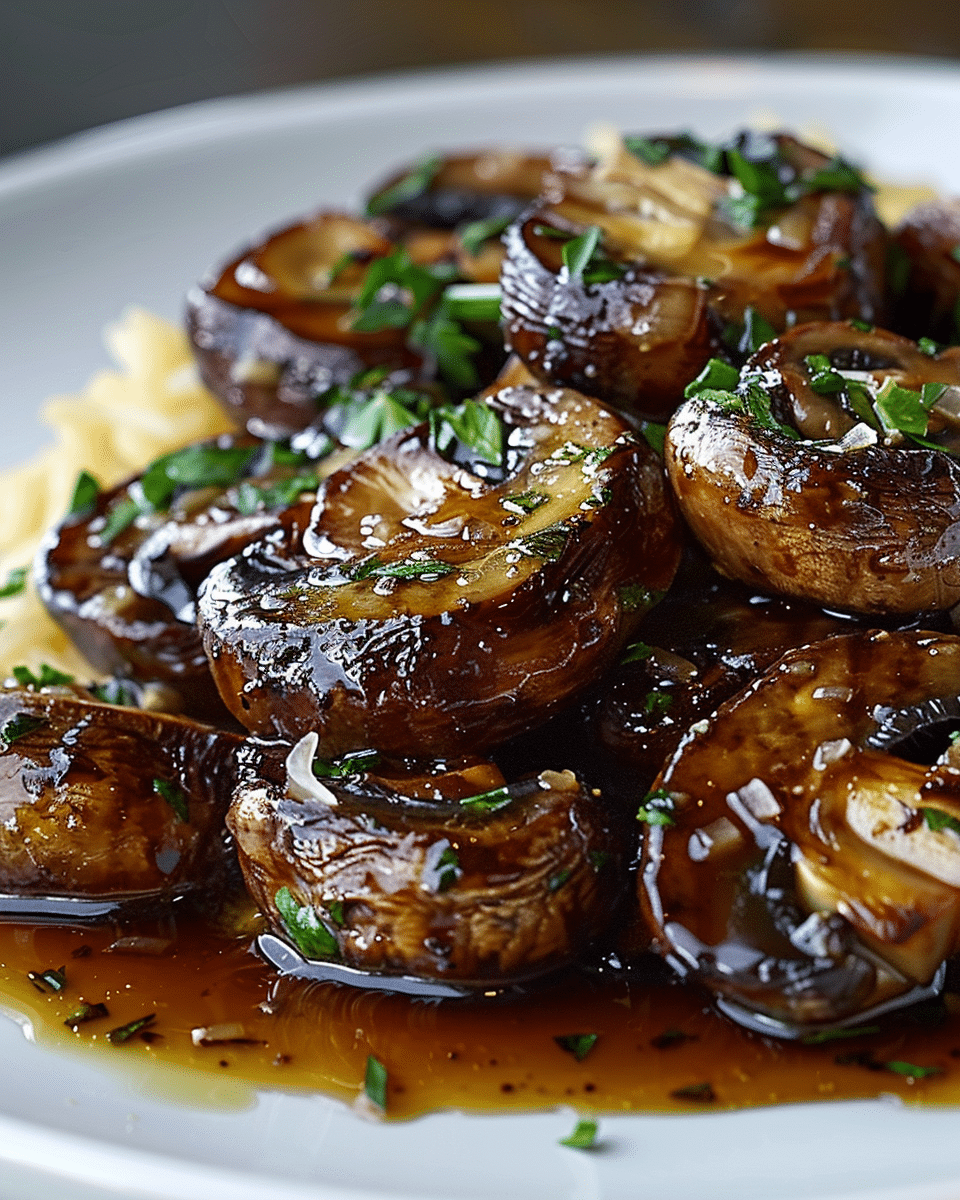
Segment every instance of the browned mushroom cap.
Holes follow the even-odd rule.
[[[726,1011],[751,1025],[788,1035],[855,1018],[875,1006],[907,1000],[932,982],[942,961],[960,946],[960,779],[953,750],[929,768],[908,760],[926,735],[960,725],[960,638],[903,631],[842,636],[791,652],[753,686],[692,728],[640,809],[649,827],[642,860],[640,895],[658,948],[679,973],[699,980],[716,993]]]
[[[960,197],[927,202],[919,205],[908,214],[894,235],[891,286],[894,296],[895,326],[913,337],[929,336],[948,343],[960,341],[960,260],[957,256],[960,245]]]
[[[849,618],[832,617],[812,604],[753,594],[745,586],[722,578],[707,569],[698,577],[676,580],[671,592],[645,619],[637,631],[638,640],[628,648],[625,661],[607,675],[585,708],[603,755],[605,787],[619,791],[647,786],[676,748],[689,727],[762,674],[787,650],[852,628]]]
[[[195,623],[195,590],[212,565],[285,522],[307,517],[317,488],[317,463],[286,445],[224,437],[160,457],[140,476],[102,493],[88,477],[89,495],[78,494],[74,510],[44,539],[36,558],[35,573],[39,597],[94,667],[106,673],[162,682],[180,694],[182,710],[212,720],[226,715],[211,677]]]
[[[936,357],[923,356],[911,343],[879,331],[860,332],[845,323],[800,328],[772,344],[744,369],[735,393],[708,389],[687,399],[671,420],[665,444],[666,468],[683,515],[720,570],[751,585],[845,610],[867,613],[902,613],[946,609],[960,601],[960,465],[949,451],[955,445],[960,358],[952,351]],[[831,441],[804,440],[789,420],[799,413],[818,438],[829,428]]]
[[[290,752],[285,773],[263,759],[278,748],[249,746],[245,769],[228,816],[248,888],[273,928],[305,957],[387,977],[445,981],[465,987],[499,987],[522,981],[567,964],[583,952],[613,918],[622,889],[622,855],[601,802],[585,791],[570,772],[543,771],[536,779],[508,786],[494,770],[485,771],[486,792],[474,795],[467,780],[478,772],[475,764],[464,773],[453,764],[432,777],[433,798],[417,799],[396,790],[397,779],[373,774],[321,781],[310,770],[318,737],[310,733]]]
[[[64,688],[0,690],[0,910],[28,915],[58,914],[89,918],[104,916],[123,904],[167,901],[191,891],[215,888],[224,882],[228,861],[222,824],[236,775],[236,753],[243,739],[181,718],[87,700]]]
[[[371,222],[336,213],[325,212],[284,228],[237,255],[209,281],[188,295],[187,323],[202,379],[239,422],[258,435],[280,436],[305,427],[317,415],[316,397],[332,386],[345,383],[366,367],[382,365],[408,371],[421,360],[406,347],[406,331],[393,325],[369,332],[352,329],[351,308],[361,291],[370,262],[389,256],[397,247]]]
[[[882,300],[885,235],[859,176],[784,134],[757,141],[744,136],[712,155],[715,170],[703,167],[703,153],[693,162],[678,139],[626,139],[594,166],[556,175],[547,183],[546,201],[508,234],[502,305],[507,341],[540,379],[577,387],[643,417],[662,418],[675,408],[684,386],[729,335],[723,328],[761,319],[778,331],[795,322],[854,316],[875,319]],[[568,248],[590,231],[597,238],[595,254],[578,263]],[[653,164],[625,148],[637,141],[663,147],[663,157]],[[763,184],[772,176],[777,181],[771,202]],[[759,177],[752,192],[743,187],[752,174]],[[737,175],[730,164],[736,152]]]
[[[221,695],[252,732],[297,738],[304,729],[318,729],[325,756],[373,745],[387,753],[445,755],[476,752],[539,724],[613,661],[641,615],[670,583],[680,552],[659,462],[620,419],[578,393],[509,385],[460,410],[466,416],[502,427],[503,456],[498,467],[469,462],[471,451],[458,439],[445,453],[468,464],[464,467],[437,452],[428,424],[394,437],[327,479],[305,540],[269,539],[214,571],[202,589],[199,610],[203,639]]]

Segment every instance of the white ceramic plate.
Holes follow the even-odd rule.
[[[579,139],[587,125],[602,120],[636,131],[690,128],[706,136],[724,135],[757,115],[777,114],[785,124],[833,130],[845,153],[891,179],[923,180],[960,193],[960,156],[951,145],[960,123],[960,67],[842,59],[654,58],[509,67],[372,81],[205,104],[118,125],[0,164],[0,339],[5,352],[0,411],[6,420],[0,463],[24,456],[45,436],[29,415],[47,394],[74,389],[104,361],[101,327],[134,301],[175,318],[186,287],[215,259],[252,233],[324,202],[353,202],[370,179],[429,150],[497,142],[536,146]],[[321,1096],[211,1094],[192,1105],[162,1100],[162,1079],[114,1075],[106,1065],[43,1051],[17,1021],[0,1018],[0,1197],[35,1200],[40,1187],[62,1200],[138,1197],[173,1200],[616,1200],[955,1200],[960,1193],[960,1142],[955,1111],[912,1110],[890,1102],[799,1106],[714,1115],[604,1118],[602,1150],[586,1154],[557,1146],[573,1125],[571,1112],[476,1119],[448,1113],[397,1127],[371,1124]]]

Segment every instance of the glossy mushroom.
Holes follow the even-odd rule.
[[[893,292],[896,327],[912,337],[931,337],[946,343],[956,343],[960,338],[960,261],[957,257],[957,249],[960,244],[960,198],[931,200],[919,205],[908,213],[894,235],[891,266],[891,288]]]
[[[297,522],[298,502],[305,521],[317,489],[317,467],[308,453],[251,438],[223,437],[162,456],[140,476],[102,492],[90,476],[82,476],[70,514],[43,539],[34,564],[37,590],[45,606],[95,668],[105,673],[162,682],[177,692],[181,710],[211,719],[226,715],[212,681],[195,622],[195,590],[212,565],[286,522]]]
[[[295,747],[251,743],[245,752],[243,774],[228,816],[247,885],[277,935],[295,947],[306,961],[296,969],[309,973],[309,960],[323,964],[318,974],[355,983],[357,971],[381,977],[381,984],[409,990],[411,981],[448,985],[436,994],[509,986],[566,965],[584,951],[610,922],[622,890],[621,852],[602,802],[587,793],[570,772],[543,771],[535,779],[508,786],[495,769],[476,762],[439,764],[415,785],[402,774],[382,774],[380,766],[337,778],[317,778],[312,769],[318,736],[309,733]],[[277,955],[270,939],[264,949]]]
[[[65,687],[0,689],[0,910],[14,915],[88,919],[104,918],[124,906],[163,904],[189,893],[216,890],[225,880],[231,863],[222,825],[236,776],[236,756],[242,738],[182,718],[104,703]]]
[[[960,600],[960,465],[951,452],[957,443],[960,357],[956,351],[926,356],[911,342],[879,330],[862,330],[846,322],[798,327],[759,352],[733,381],[733,390],[697,386],[669,423],[665,447],[667,470],[677,502],[692,531],[723,573],[759,588],[857,613],[903,613],[949,609]]]
[[[495,431],[499,447],[484,460],[447,425],[421,425],[370,450],[326,481],[306,536],[269,538],[210,573],[198,607],[205,646],[221,693],[236,716],[253,732],[297,738],[304,729],[317,729],[325,756],[373,745],[386,753],[444,755],[476,752],[541,723],[614,661],[640,616],[668,586],[678,561],[679,544],[659,462],[620,419],[580,394],[515,385],[501,387],[451,413],[451,418]]]
[[[640,897],[658,950],[682,976],[697,980],[715,993],[723,1010],[753,1027],[788,1037],[850,1021],[885,1005],[908,1002],[934,985],[941,963],[960,947],[960,775],[946,733],[960,724],[960,639],[942,634],[876,632],[837,637],[790,652],[754,685],[691,729],[640,808],[648,827],[640,873]],[[909,761],[923,733],[947,750],[931,765]]]
[[[507,343],[540,379],[579,388],[645,418],[661,419],[675,408],[685,384],[721,346],[735,353],[750,345],[753,325],[780,331],[792,323],[854,316],[874,320],[882,308],[885,233],[873,211],[866,186],[854,170],[784,135],[742,135],[724,146],[710,147],[682,138],[618,138],[595,165],[548,177],[544,201],[508,232],[502,306]]]

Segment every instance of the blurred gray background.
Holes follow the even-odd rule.
[[[858,51],[960,59],[960,10],[956,0],[913,0],[908,6],[889,0],[559,0],[246,0],[0,0],[0,154],[7,154],[113,120],[202,99],[372,73],[509,59],[518,60],[604,53],[692,51]]]

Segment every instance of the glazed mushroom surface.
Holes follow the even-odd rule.
[[[242,775],[228,817],[247,884],[273,929],[310,959],[319,959],[376,974],[452,982],[466,989],[509,986],[571,963],[611,921],[623,887],[622,846],[613,835],[614,820],[602,802],[590,796],[570,772],[545,771],[524,783],[508,785],[492,765],[440,763],[416,790],[410,787],[411,764],[394,778],[375,765],[352,776],[319,778],[311,772],[318,736],[309,734],[295,747],[252,743],[245,753]]]
[[[736,352],[751,344],[751,323],[761,323],[773,333],[793,323],[853,316],[873,321],[882,310],[885,233],[874,213],[866,185],[853,169],[783,135],[737,137],[724,147],[711,147],[680,138],[617,138],[598,164],[549,177],[539,206],[508,233],[502,302],[507,343],[539,378],[587,390],[614,405],[647,418],[661,419],[672,411],[684,386],[723,345]]]
[[[732,391],[698,384],[670,421],[664,453],[674,494],[690,528],[721,571],[754,586],[847,611],[866,613],[906,613],[948,609],[960,601],[960,468],[954,455],[960,359],[954,349],[926,356],[912,342],[884,332],[831,323],[798,327],[759,352],[738,375],[732,371]]]
[[[101,918],[126,905],[167,904],[178,896],[217,889],[227,879],[231,857],[224,838],[224,817],[236,777],[240,737],[186,719],[103,702],[65,687],[0,689],[0,910],[27,915],[52,915]]]
[[[649,825],[640,872],[640,897],[659,950],[678,971],[708,986],[736,1018],[786,1036],[851,1020],[886,1002],[914,998],[915,988],[931,984],[941,963],[957,950],[960,927],[960,842],[948,824],[959,813],[955,751],[942,733],[944,752],[929,767],[911,761],[912,741],[956,726],[960,639],[946,635],[877,632],[838,637],[790,652],[757,682],[693,728],[656,781],[640,813]]]
[[[669,585],[680,554],[674,521],[656,457],[618,418],[580,394],[510,384],[448,413],[451,421],[484,430],[481,454],[442,418],[387,440],[326,480],[304,537],[267,539],[213,571],[202,588],[199,610],[204,642],[219,689],[236,717],[255,733],[297,737],[305,727],[318,730],[325,756],[371,746],[388,753],[458,754],[494,744],[540,723],[614,660],[639,617]]]

